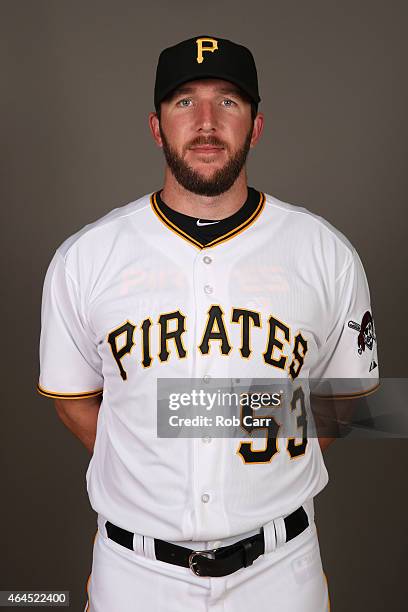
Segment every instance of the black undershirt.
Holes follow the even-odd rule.
[[[258,206],[260,201],[260,193],[253,188],[248,186],[248,194],[247,199],[241,207],[232,215],[224,219],[218,221],[210,219],[203,219],[183,214],[169,207],[161,198],[161,191],[157,193],[156,197],[157,205],[166,217],[179,228],[198,241],[202,244],[205,245],[239,226],[251,216]],[[200,225],[196,225],[198,220]],[[201,225],[204,224],[209,223],[209,225]]]

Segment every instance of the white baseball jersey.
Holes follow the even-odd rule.
[[[317,438],[309,438],[294,454],[289,439],[279,438],[274,456],[256,455],[262,439],[244,454],[237,438],[158,438],[156,434],[157,378],[280,378],[309,377],[360,378],[370,380],[366,390],[376,387],[379,371],[368,284],[359,256],[347,239],[327,222],[303,208],[285,203],[261,192],[256,210],[245,223],[203,247],[160,213],[155,192],[114,210],[71,236],[58,247],[48,268],[43,289],[39,392],[53,398],[83,398],[103,393],[94,451],[85,477],[92,508],[116,525],[131,531],[170,541],[223,539],[260,527],[275,517],[288,514],[327,485],[328,477]]]

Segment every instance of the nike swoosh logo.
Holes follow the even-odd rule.
[[[199,226],[202,226],[214,224],[218,223],[220,221],[206,222],[200,222],[200,219],[198,219],[196,223],[198,227]]]

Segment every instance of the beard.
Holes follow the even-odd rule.
[[[210,178],[205,177],[191,167],[171,146],[167,140],[160,125],[160,130],[165,158],[170,170],[177,181],[183,188],[195,194],[208,197],[217,196],[229,190],[235,182],[244,166],[250,149],[250,145],[253,129],[253,123],[243,144],[228,160],[223,167],[216,170]],[[190,143],[189,146],[197,146],[206,144],[217,146],[222,146],[226,149],[225,144],[217,138],[213,136],[204,137],[200,136]]]

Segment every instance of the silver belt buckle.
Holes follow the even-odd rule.
[[[189,556],[189,567],[196,576],[203,577],[210,577],[200,573],[200,569],[197,567],[198,561],[194,557],[200,556],[211,559],[215,559],[215,553],[217,549],[202,551],[193,551]]]

